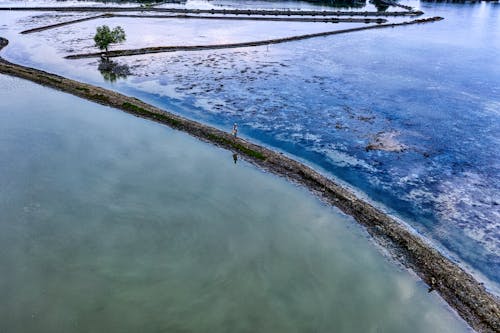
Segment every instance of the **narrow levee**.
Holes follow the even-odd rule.
[[[87,21],[99,19],[103,18],[114,17],[114,14],[100,14],[102,15],[93,16],[80,19],[77,19],[69,21],[44,26],[26,30],[25,30],[19,33],[23,34],[28,34],[53,29],[60,27]]]

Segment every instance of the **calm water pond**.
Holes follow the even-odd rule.
[[[0,283],[0,332],[289,332],[466,332],[467,328],[434,293],[428,294],[424,284],[383,257],[353,220],[321,204],[306,191],[240,161],[235,165],[231,153],[200,142],[184,134],[141,119],[18,79],[0,76]]]

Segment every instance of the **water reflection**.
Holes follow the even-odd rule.
[[[377,11],[382,12],[386,11],[390,6],[389,6],[387,2],[378,0],[371,0],[370,3],[371,3],[376,7]]]
[[[364,0],[313,0],[289,1],[261,0],[257,1],[237,1],[238,5],[234,7],[244,8],[248,7],[263,8],[277,8],[281,9],[285,8],[304,9],[320,9],[323,7],[324,9],[331,8],[357,8],[357,9],[366,7],[368,1]],[[208,2],[211,4],[218,7],[232,7],[236,4],[234,0],[217,0]],[[195,3],[198,5],[206,1],[190,1],[194,4]]]
[[[129,74],[130,76],[130,70],[128,65],[124,64],[120,64],[114,61],[105,58],[101,58],[99,62],[98,69],[105,81],[111,82],[112,83],[117,81],[117,79],[126,79]]]
[[[259,171],[243,161],[236,168],[225,159],[226,152],[159,125],[21,80],[0,75],[0,155],[10,157],[0,159],[0,294],[0,332],[46,333],[59,332],[231,332],[316,332],[453,333],[466,332],[465,326],[437,298],[405,271],[399,270],[382,257],[366,239],[366,234],[349,219],[325,207],[307,193],[281,179]]]
[[[495,282],[500,282],[500,269],[498,221],[499,168],[496,159],[500,102],[498,98],[500,46],[499,12],[496,6],[484,3],[480,5],[421,5],[427,16],[445,16],[445,21],[430,25],[332,37],[338,47],[319,39],[264,48],[200,54],[159,55],[125,59],[134,69],[137,79],[131,85],[139,91],[136,95],[141,97],[147,94],[154,102],[193,118],[223,126],[238,121],[245,135],[314,163],[363,191],[374,200],[381,202],[403,217],[419,231]],[[392,139],[395,146],[409,148],[400,153],[376,150],[366,151],[367,143],[381,136]],[[162,84],[167,84],[173,98],[168,101],[155,97],[152,93],[168,91]],[[473,70],[463,64],[475,64]],[[354,58],[352,49],[360,51]]]

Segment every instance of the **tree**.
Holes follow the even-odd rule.
[[[105,50],[106,54],[108,54],[108,48],[110,44],[115,43],[120,43],[126,40],[125,30],[119,26],[115,27],[112,31],[107,25],[102,25],[104,26],[97,27],[95,37],[94,35],[95,46],[101,50]]]

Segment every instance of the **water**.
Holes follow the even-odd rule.
[[[329,4],[311,1],[296,1],[250,0],[246,1],[222,0],[213,1],[199,0],[187,0],[184,4],[180,3],[167,3],[161,4],[159,1],[155,6],[161,8],[193,8],[197,9],[230,8],[253,7],[263,9],[320,10],[351,10],[376,11],[378,7],[382,11],[394,11],[394,7],[388,7],[377,3],[377,6],[371,3],[366,3],[346,1],[346,2],[339,1]],[[61,1],[49,0],[3,0],[0,5],[5,7],[10,6],[42,7],[45,6],[91,6],[95,7],[100,6],[139,6],[141,3],[137,1],[128,2],[119,0],[115,1],[65,0]]]
[[[151,47],[163,45],[192,45],[223,44],[248,42],[301,35],[361,26],[366,24],[321,23],[313,24],[301,22],[289,22],[284,31],[282,22],[268,22],[264,25],[256,25],[254,21],[201,20],[183,19],[147,18],[142,19],[120,18],[103,19],[88,21],[72,25],[63,29],[55,29],[50,31],[51,39],[63,41],[59,46],[61,52],[73,53],[96,52],[93,40],[96,25],[106,24],[111,27],[120,26],[128,32],[126,41],[119,45],[112,45],[110,49],[122,49]],[[84,38],[86,45],[79,44],[71,46],[66,42],[68,34]]]
[[[216,8],[236,8],[247,7],[263,9],[279,9],[302,10],[350,10],[354,11],[358,10],[367,11],[377,11],[377,7],[371,3],[359,1],[360,2],[346,1],[335,1],[328,4],[324,1],[285,1],[263,0],[242,0],[238,1],[230,0],[217,0],[208,2],[206,1],[191,1],[187,0],[186,6],[195,6],[198,8],[206,6],[212,6]],[[390,7],[385,10],[393,11],[394,7]],[[172,5],[164,5],[168,7]]]
[[[0,332],[9,332],[173,331],[202,332],[467,332],[466,325],[433,293],[427,293],[426,286],[414,276],[387,261],[370,242],[367,234],[351,219],[321,204],[304,190],[241,161],[234,165],[231,153],[151,122],[18,79],[0,76],[0,265]]]
[[[55,30],[27,36],[18,36],[16,32],[45,21],[41,16],[33,23],[11,15],[26,17],[30,14],[0,14],[25,25],[5,25],[4,32],[14,42],[3,53],[9,59],[121,91],[197,120],[228,130],[233,122],[238,122],[242,135],[297,157],[360,191],[391,213],[402,218],[452,258],[484,280],[489,280],[489,287],[498,291],[500,279],[500,184],[498,155],[500,120],[500,7],[494,3],[462,4],[408,3],[430,16],[439,15],[446,19],[437,23],[382,30],[375,30],[258,48],[138,56],[118,59],[119,64],[130,66],[132,76],[116,82],[107,82],[100,76],[97,60],[65,61],[61,57],[90,45],[87,36]],[[289,34],[289,23],[273,24],[273,34]],[[370,144],[385,142],[392,151],[367,150]],[[236,28],[232,40],[256,37],[253,32],[238,33]],[[258,22],[258,31],[266,31],[267,23]],[[288,6],[294,2],[275,2],[275,7]]]

